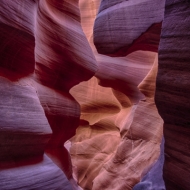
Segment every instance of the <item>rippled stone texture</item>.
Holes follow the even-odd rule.
[[[2,0],[0,3],[0,34],[1,44],[0,55],[1,59],[0,68],[0,95],[1,99],[0,108],[0,148],[1,156],[0,174],[1,189],[73,189],[68,180],[72,179],[72,171],[70,157],[63,145],[64,142],[74,135],[79,122],[80,110],[80,106],[69,93],[69,89],[82,81],[90,79],[93,76],[97,69],[95,58],[80,25],[80,14],[78,5],[78,1],[63,1],[41,0],[37,1],[27,0],[20,0],[10,1]],[[45,152],[52,159],[48,159],[44,154]]]
[[[189,123],[189,106],[188,102],[189,86],[189,70],[188,66],[189,56],[188,38],[189,32],[189,2],[185,0],[167,0],[164,8],[165,0],[119,0],[115,1],[101,0],[0,0],[0,59],[0,172],[0,182],[2,190],[19,189],[58,189],[62,190],[81,189],[77,184],[87,190],[149,190],[161,190],[165,189],[162,173],[164,158],[163,120],[158,113],[155,103],[156,78],[158,67],[158,47],[159,49],[159,70],[157,78],[156,101],[161,115],[165,122],[166,151],[165,178],[168,189],[188,189],[189,183]],[[159,47],[161,29],[161,42]]]
[[[160,156],[158,160],[151,168],[147,174],[142,178],[140,183],[136,184],[133,189],[134,190],[164,190],[165,188],[165,184],[163,180],[163,173],[164,155],[164,137],[162,140],[161,147],[161,151]]]
[[[98,52],[103,54],[107,54],[114,53],[120,49],[125,47],[126,50],[133,42],[135,40],[140,37],[142,33],[148,33],[147,29],[153,24],[161,22],[163,18],[164,6],[165,0],[139,0],[131,1],[133,0],[126,1],[120,0],[116,1],[102,0],[100,6],[99,11],[95,21],[94,28],[94,42]],[[151,37],[150,33],[149,36],[143,36],[146,40]],[[141,46],[144,48],[146,47],[144,42],[144,47],[142,42]],[[149,45],[155,40],[152,37],[152,42],[150,41]]]
[[[0,177],[1,189],[4,190],[13,190],[17,189],[22,190],[34,190],[32,189],[38,190],[42,189],[43,190],[55,189],[60,190],[71,190],[72,188],[65,175],[47,156],[43,156],[45,157],[36,158],[32,158],[29,160],[5,163],[1,163],[0,173],[1,173]]]
[[[114,54],[113,57],[99,54],[96,49],[93,43],[93,24],[100,1],[85,1],[80,1],[81,17],[81,21],[83,29],[92,48],[98,64],[98,70],[93,78],[88,81],[73,87],[70,92],[81,105],[81,121],[75,136],[71,140],[71,146],[70,150],[73,166],[73,170],[76,178],[81,186],[85,189],[91,189],[95,190],[112,189],[132,189],[157,161],[160,154],[160,145],[162,137],[162,128],[163,122],[158,114],[154,102],[155,80],[157,69],[157,53],[159,38],[159,32],[155,35],[150,35],[155,43],[155,49],[149,49],[149,51],[138,51],[137,44],[141,43],[142,47],[147,44],[151,45],[151,40],[149,41],[148,34],[145,35],[148,39],[137,40],[129,49],[125,49],[120,53]],[[164,184],[161,177],[162,186],[159,188],[164,188]],[[163,18],[163,12],[160,18]],[[149,25],[153,26],[154,22]],[[162,168],[163,163],[160,163]]]
[[[190,17],[189,13],[190,7],[190,2],[181,0],[174,1],[172,0],[167,0],[164,19],[162,29],[159,51],[159,65],[156,89],[156,103],[160,114],[163,118],[165,122],[164,127],[165,141],[165,151],[166,159],[164,167],[164,175],[166,183],[166,188],[169,190],[174,190],[183,189],[188,190],[190,186],[190,139],[190,119],[189,115],[190,111],[190,103],[189,99],[190,89],[190,45],[189,47],[190,39],[189,37],[190,33]]]

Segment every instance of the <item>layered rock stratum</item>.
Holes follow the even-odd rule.
[[[189,105],[188,100],[189,88],[189,70],[188,66],[189,58],[189,13],[190,3],[186,0],[126,0],[119,0],[113,1],[101,0],[0,0],[0,41],[1,45],[0,52],[0,184],[0,190],[28,189],[45,190],[53,189],[68,190],[157,190],[188,190],[190,186],[189,156]],[[164,163],[164,181],[162,176]]]
[[[159,49],[159,66],[156,85],[156,104],[160,114],[165,121],[164,128],[164,133],[166,141],[165,144],[165,156],[166,158],[164,166],[164,176],[167,189],[174,190],[182,189],[187,190],[190,188],[190,138],[190,119],[189,115],[190,107],[189,95],[190,91],[190,48],[189,44],[190,38],[189,39],[190,17],[189,13],[190,7],[190,1],[176,1],[166,0],[165,15],[162,27],[161,37]]]
[[[1,141],[0,155],[1,165],[1,173],[0,177],[1,189],[73,189],[68,179],[71,179],[72,171],[70,157],[66,149],[64,148],[63,143],[74,135],[79,122],[80,110],[80,106],[69,93],[69,89],[82,81],[90,79],[95,73],[97,69],[97,64],[93,53],[80,25],[80,13],[77,1],[55,1],[47,0],[33,1],[29,0],[25,1],[20,0],[14,1],[2,0],[0,10],[1,18],[1,61],[0,65],[1,97],[1,125],[0,129]]]

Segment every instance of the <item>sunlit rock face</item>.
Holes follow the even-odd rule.
[[[70,152],[72,161],[74,174],[80,186],[85,189],[102,190],[106,189],[113,190],[117,189],[119,190],[136,188],[137,189],[165,189],[164,183],[162,177],[163,153],[163,143],[162,146],[162,153],[160,156],[160,147],[162,139],[163,122],[157,111],[154,101],[155,83],[158,61],[157,52],[160,36],[161,24],[156,22],[162,22],[164,11],[164,1],[159,8],[160,9],[159,20],[155,22],[146,18],[146,22],[150,22],[147,27],[131,40],[129,48],[121,47],[121,50],[114,48],[114,53],[107,55],[98,54],[99,50],[95,40],[95,36],[99,31],[96,30],[96,25],[100,24],[99,18],[101,18],[101,8],[106,1],[90,1],[80,0],[81,22],[84,31],[91,46],[98,63],[98,70],[93,78],[86,82],[83,82],[73,87],[70,92],[80,104],[81,108],[81,121],[75,135],[71,140]],[[124,24],[114,22],[115,17],[109,18],[105,16],[104,21],[106,29],[104,36],[109,29],[106,24],[111,21],[113,27]],[[123,15],[119,5],[113,5],[119,16],[126,22],[127,17]],[[115,42],[105,42],[102,36],[101,44],[111,48]],[[106,10],[105,15],[111,15],[108,8]],[[160,174],[153,179],[156,172]],[[111,37],[108,33],[106,38],[111,39]],[[122,41],[115,35],[118,42]],[[150,48],[144,48],[143,45]],[[100,30],[105,28],[99,27]],[[96,47],[94,46],[93,39],[95,43]],[[126,31],[126,39],[128,37]],[[100,52],[106,54],[108,52]],[[134,187],[138,182],[138,186]],[[159,29],[156,32],[155,28]],[[129,44],[125,43],[127,47]]]
[[[166,3],[165,15],[163,23],[159,51],[159,65],[156,89],[156,103],[160,114],[163,118],[165,122],[164,127],[165,141],[165,151],[166,159],[164,167],[164,174],[167,190],[189,189],[190,187],[190,121],[190,103],[189,99],[190,89],[190,45],[189,47],[190,39],[189,37],[190,33],[189,29],[190,27],[190,14],[189,16],[190,5],[190,1],[175,1],[167,0]]]
[[[165,186],[162,176],[164,157],[163,121],[161,115],[165,121],[166,151],[165,178],[168,189],[189,189],[189,174],[188,127],[188,112],[189,106],[187,102],[188,86],[188,52],[188,38],[182,38],[189,35],[187,14],[189,6],[189,1],[167,1],[165,10],[165,0],[119,0],[115,1],[99,0],[0,0],[0,9],[0,100],[0,190],[26,189],[47,190],[51,189],[70,190],[164,190]],[[180,76],[182,71],[184,77],[174,81],[174,76]],[[156,92],[156,102],[159,109],[159,114],[155,102],[155,90]],[[176,46],[175,38],[179,38]],[[179,111],[182,115],[175,116]],[[188,146],[184,146],[183,139]],[[185,175],[176,175],[181,172]],[[182,59],[184,64],[179,64]],[[176,87],[182,91],[176,91]]]

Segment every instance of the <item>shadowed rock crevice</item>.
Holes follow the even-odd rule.
[[[164,190],[165,186],[162,176],[164,157],[163,119],[164,120],[165,146],[165,156],[164,177],[167,189],[176,190],[182,189],[186,190],[190,187],[189,136],[189,85],[189,22],[189,1],[183,0],[166,0],[119,0],[115,1],[101,0],[0,0],[0,142],[0,190],[30,189],[41,190],[51,189],[66,190],[78,190],[83,188],[87,190]],[[155,97],[159,112],[155,104]]]
[[[190,17],[188,13],[190,8],[190,5],[188,1],[179,0],[175,1],[170,0],[166,0],[165,14],[162,29],[159,50],[159,66],[156,85],[156,103],[160,114],[165,122],[164,126],[165,142],[165,150],[166,160],[164,166],[164,178],[166,183],[166,187],[168,190],[189,189],[190,185],[190,180],[189,182],[190,174],[189,150],[190,144],[189,137],[190,129],[189,116],[190,106],[189,101],[190,87],[190,69],[189,64],[190,58],[189,37],[190,33],[189,29],[190,25]]]
[[[0,105],[1,109],[0,114],[0,130],[1,134],[0,147],[2,165],[0,179],[2,190],[9,189],[73,189],[67,178],[72,179],[72,171],[70,157],[67,151],[63,146],[63,143],[74,135],[79,122],[80,108],[78,104],[68,91],[72,86],[77,84],[92,77],[97,69],[95,58],[80,25],[80,16],[77,1],[50,1],[46,0],[34,1],[26,0],[6,1],[2,0],[0,4],[1,23],[0,36],[1,42],[0,55],[1,59],[0,68],[0,91],[1,101]],[[32,164],[27,159],[34,160],[39,156],[44,158],[38,162]],[[10,168],[4,167],[4,164],[11,167]],[[22,166],[18,163],[26,163]],[[51,158],[49,159],[46,154]]]

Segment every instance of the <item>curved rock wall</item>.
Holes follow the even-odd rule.
[[[162,27],[161,39],[159,49],[159,66],[156,87],[156,104],[160,114],[164,120],[164,133],[166,141],[165,142],[165,153],[166,159],[164,167],[164,176],[166,183],[167,190],[174,190],[183,189],[188,190],[190,187],[190,142],[189,138],[190,132],[190,119],[189,115],[190,107],[189,101],[190,85],[190,64],[189,66],[190,59],[189,55],[190,55],[189,37],[190,33],[190,18],[189,14],[190,6],[190,2],[181,0],[174,1],[172,0],[167,0],[164,19]]]
[[[101,3],[98,14],[95,21],[94,28],[94,42],[97,49],[99,53],[106,54],[114,53],[118,50],[125,47],[126,50],[133,42],[136,39],[143,33],[147,31],[147,30],[152,24],[161,22],[163,18],[163,15],[165,0],[137,0],[133,1],[129,0],[128,1],[120,0],[116,1],[103,0]],[[147,38],[151,37],[149,35]]]
[[[142,179],[142,183],[138,184],[141,189],[143,187],[143,177],[156,162],[157,166],[156,172],[163,167],[163,153],[162,156],[162,161],[157,161],[160,154],[160,145],[162,137],[162,120],[158,114],[154,102],[155,80],[157,69],[157,52],[160,32],[155,33],[148,38],[148,34],[144,34],[145,38],[142,36],[128,48],[122,48],[122,53],[118,52],[110,56],[99,54],[96,49],[93,43],[93,37],[95,34],[96,30],[93,31],[93,23],[98,9],[98,5],[102,6],[99,1],[86,1],[80,0],[81,19],[82,27],[92,48],[98,64],[98,70],[93,78],[86,82],[83,82],[78,85],[73,87],[70,91],[81,106],[81,120],[80,125],[76,132],[76,134],[71,140],[71,145],[70,152],[75,176],[80,185],[85,189],[114,189],[132,189],[134,185]],[[162,178],[162,171],[160,171],[160,176],[156,182],[147,177],[147,182],[144,186],[147,190],[153,187],[160,189],[164,189],[164,184]],[[146,46],[153,47],[152,44],[157,48],[150,49],[136,48],[138,43]],[[163,7],[162,7],[159,23],[163,17]],[[151,21],[149,27],[154,26]],[[161,25],[157,25],[158,32]],[[118,23],[112,23],[113,27]],[[102,40],[102,44],[108,45]],[[111,36],[107,35],[108,39]],[[107,19],[105,23],[109,22]],[[123,19],[127,18],[123,16]]]
[[[71,87],[84,80],[87,80],[93,76],[97,69],[95,58],[80,25],[80,14],[78,6],[78,1],[63,1],[41,0],[37,1],[27,0],[22,0],[10,1],[2,0],[0,3],[0,16],[1,27],[0,31],[1,45],[0,54],[1,58],[0,69],[0,93],[1,101],[0,105],[1,109],[0,114],[0,159],[1,163],[0,168],[1,171],[0,180],[2,190],[9,189],[73,189],[68,180],[72,177],[72,171],[70,157],[63,145],[64,142],[74,135],[79,122],[80,110],[80,106],[68,92]],[[47,154],[51,159],[46,156]]]
[[[115,1],[99,0],[1,0],[0,7],[0,99],[0,182],[2,190],[25,189],[59,189],[67,190],[84,188],[86,190],[163,190],[165,186],[162,176],[164,157],[163,118],[166,147],[165,154],[166,158],[164,173],[167,189],[182,189],[186,190],[190,187],[189,154],[189,105],[188,101],[189,87],[189,48],[188,44],[189,26],[189,13],[190,3],[186,0],[167,0],[165,5],[165,0],[139,0],[129,1],[119,0]],[[156,101],[159,111],[159,116],[155,103],[155,89],[156,91]]]

